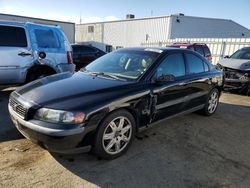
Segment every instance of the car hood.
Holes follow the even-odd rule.
[[[50,104],[63,103],[61,102],[68,101],[74,99],[74,103],[77,103],[76,98],[85,97],[85,101],[90,100],[94,100],[93,96],[103,94],[109,92],[116,90],[120,90],[125,87],[128,87],[135,82],[124,81],[122,80],[117,80],[96,76],[81,72],[73,73],[64,73],[58,74],[43,78],[39,80],[32,82],[17,89],[16,91],[21,97],[27,101],[29,101],[39,105],[40,106],[50,106]],[[78,105],[74,104],[67,103],[67,105],[60,106],[66,108],[72,105]],[[86,97],[87,96],[92,96],[92,98]]]
[[[250,60],[238,59],[225,58],[225,59],[220,60],[218,64],[223,65],[221,66],[226,67],[238,70],[246,71],[250,71]]]

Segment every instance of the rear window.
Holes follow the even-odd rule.
[[[50,29],[46,30],[39,29],[35,29],[34,33],[35,33],[36,38],[38,47],[41,48],[60,48],[60,44],[59,40],[57,36],[54,32],[54,31]]]
[[[211,56],[211,53],[208,47],[206,46],[202,49],[204,49],[205,56]]]
[[[27,41],[25,32],[24,28],[18,27],[4,26],[0,26],[0,46],[18,47],[27,47]]]
[[[195,51],[202,55],[203,56],[204,56],[203,47],[201,46],[195,46]]]

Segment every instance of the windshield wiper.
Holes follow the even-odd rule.
[[[109,77],[117,80],[126,80],[118,76],[112,74],[101,72],[100,72],[96,75],[99,76],[97,75]]]
[[[85,69],[82,69],[83,72],[86,72],[93,75],[98,76],[102,76],[107,77],[118,80],[126,80],[118,76],[112,74],[101,72],[94,71],[90,71]]]

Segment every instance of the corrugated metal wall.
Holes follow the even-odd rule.
[[[73,23],[68,22],[64,22],[49,20],[41,19],[26,17],[11,15],[4,14],[0,14],[0,20],[16,21],[23,22],[31,22],[40,24],[53,25],[59,25],[64,31],[68,39],[71,43],[74,43],[75,41],[75,24]]]
[[[160,18],[131,20],[119,22],[110,22],[104,23],[104,38],[103,42],[108,44],[112,44],[115,48],[117,46],[128,47],[132,47],[139,46],[143,42],[167,40],[169,36],[169,25],[170,17],[158,17]]]
[[[167,40],[169,37],[169,31],[170,17],[162,17],[145,19],[127,20],[110,22],[96,23],[84,24],[80,24],[76,25],[76,42],[80,43],[83,42],[88,42],[95,41],[93,42],[103,43],[105,47],[105,45],[112,45],[114,49],[117,47],[131,47],[140,46],[142,42],[151,41],[158,41]],[[88,30],[88,26],[94,26],[94,32],[89,34]]]
[[[161,47],[172,44],[176,42],[180,42],[197,43],[206,43],[210,49],[213,59],[213,63],[215,64],[222,58],[227,55],[231,55],[236,51],[241,48],[248,46],[250,46],[250,38],[178,38],[174,39],[169,39],[164,41],[158,42],[150,42],[142,43],[141,46],[154,47]]]
[[[102,32],[103,23],[94,23],[96,24],[80,25],[76,25],[76,34],[75,32],[76,42],[81,42],[92,41],[99,42],[103,42],[102,39],[103,30]],[[89,26],[93,26],[94,28],[94,32],[90,33],[88,32],[88,28]]]

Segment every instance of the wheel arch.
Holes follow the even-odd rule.
[[[28,80],[31,73],[36,71],[39,70],[43,70],[48,71],[48,72],[53,74],[57,73],[55,69],[50,66],[46,65],[34,65],[32,66],[27,70],[25,78],[25,80],[26,84]]]

